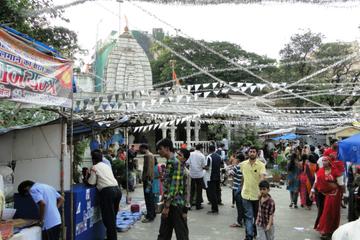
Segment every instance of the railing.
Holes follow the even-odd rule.
[[[212,141],[191,141],[187,143],[187,147],[188,149],[193,148],[198,144],[202,144],[203,148],[203,152],[206,153],[208,152],[209,147],[212,143]],[[179,149],[184,142],[182,141],[175,141],[174,143],[174,147],[177,149]]]

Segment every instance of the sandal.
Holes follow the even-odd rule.
[[[234,228],[238,228],[236,227],[241,228],[243,227],[241,224],[235,223],[231,225],[230,226],[230,227]]]

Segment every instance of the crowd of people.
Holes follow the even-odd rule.
[[[223,205],[221,193],[221,171],[227,164],[233,178],[233,196],[238,215],[235,223],[230,227],[245,227],[246,239],[252,239],[257,236],[261,239],[274,239],[273,217],[275,210],[275,203],[269,194],[270,184],[265,180],[266,172],[265,165],[258,157],[258,148],[249,146],[246,156],[242,153],[227,159],[223,143],[217,148],[213,145],[209,146],[207,155],[205,157],[202,144],[196,145],[194,149],[189,151],[184,147],[176,150],[170,140],[164,139],[157,143],[157,151],[161,158],[166,158],[165,167],[160,167],[155,164],[155,158],[145,143],[140,146],[140,151],[144,156],[143,174],[144,194],[147,212],[142,222],[146,223],[151,222],[156,218],[155,210],[162,206],[161,217],[158,239],[170,239],[174,229],[177,239],[189,239],[189,232],[187,224],[187,211],[192,210],[202,210],[204,200],[203,195],[204,189],[211,208],[206,214],[213,215],[219,214],[219,205]],[[154,189],[159,189],[158,183],[162,191],[156,196]],[[158,169],[157,179],[154,173]]]
[[[100,194],[100,205],[103,222],[106,228],[107,239],[112,240],[117,239],[116,225],[116,215],[122,194],[120,188],[122,182],[118,180],[115,167],[116,162],[127,161],[130,172],[138,168],[135,158],[139,152],[143,158],[143,167],[140,179],[143,184],[143,191],[146,208],[146,214],[143,219],[143,223],[153,222],[156,217],[157,213],[161,213],[161,221],[157,240],[170,240],[174,229],[177,240],[184,240],[189,239],[189,230],[187,224],[187,215],[189,210],[202,211],[204,202],[203,194],[204,190],[212,209],[206,213],[212,215],[218,215],[220,210],[219,205],[223,205],[221,190],[222,180],[222,170],[226,169],[232,180],[232,207],[236,208],[236,220],[230,227],[245,229],[245,240],[255,239],[266,240],[275,239],[274,217],[275,211],[275,202],[269,193],[271,179],[266,169],[266,164],[271,163],[271,159],[265,160],[263,152],[254,146],[243,146],[228,157],[228,150],[224,144],[210,145],[206,154],[201,143],[190,150],[185,147],[176,150],[170,139],[162,139],[156,145],[157,153],[166,163],[159,163],[147,144],[141,144],[136,151],[134,146],[127,148],[119,148],[115,156],[114,151],[94,149],[91,154],[93,165],[90,170],[83,171],[83,183],[96,186]],[[353,165],[348,166],[337,159],[337,143],[333,142],[330,147],[321,146],[315,147],[288,142],[278,146],[277,155],[282,155],[282,160],[286,161],[286,187],[289,192],[289,207],[295,209],[302,208],[310,211],[316,204],[318,213],[313,226],[320,234],[322,239],[331,239],[332,234],[339,228],[341,207],[345,207],[344,194],[347,186],[349,194],[348,204],[349,212],[348,217],[349,221],[358,220],[360,211],[360,167]],[[45,239],[58,239],[61,221],[57,208],[63,204],[64,199],[50,186],[30,181],[26,181],[19,185],[19,193],[24,194],[29,193],[39,206]],[[49,214],[58,218],[49,218]],[[343,239],[339,237],[334,240]]]
[[[356,184],[353,178],[346,177],[360,172],[358,167],[351,165],[347,165],[337,159],[338,144],[334,141],[330,147],[322,146],[315,147],[313,146],[296,146],[288,144],[289,151],[286,156],[289,160],[287,167],[287,188],[290,193],[290,203],[289,207],[294,208],[298,208],[298,197],[300,194],[300,206],[309,210],[316,204],[318,213],[315,222],[314,227],[321,235],[321,239],[330,239],[337,228],[339,227],[341,214],[341,208],[346,208],[344,194],[346,191],[346,182],[348,187],[350,197],[349,200],[349,221],[356,220],[359,216],[355,217],[352,215],[356,214],[356,205],[358,205],[358,200],[354,195],[354,188]]]
[[[223,205],[221,195],[221,172],[223,168],[229,169],[229,173],[232,178],[233,207],[236,207],[237,215],[236,222],[229,227],[245,227],[246,240],[251,239],[274,239],[274,225],[273,218],[275,210],[275,203],[269,193],[270,185],[266,178],[267,173],[265,167],[267,162],[263,156],[263,151],[259,150],[253,146],[245,146],[231,155],[228,160],[224,155],[224,145],[220,144],[218,148],[213,145],[209,147],[206,157],[201,145],[197,145],[194,150],[181,149],[175,151],[170,140],[164,139],[157,144],[159,156],[167,158],[165,170],[162,176],[164,188],[163,196],[165,211],[162,215],[163,216],[158,239],[171,239],[170,229],[175,229],[178,239],[188,239],[188,229],[185,221],[178,227],[174,219],[170,220],[170,227],[164,218],[170,212],[173,218],[184,217],[189,209],[199,210],[203,209],[202,205],[204,201],[203,194],[204,189],[212,209],[207,214],[214,215],[219,213],[219,205]],[[337,145],[335,141],[330,147],[324,146],[318,146],[298,145],[291,142],[281,148],[286,162],[287,177],[286,186],[290,194],[289,207],[295,209],[300,207],[310,211],[316,204],[318,213],[314,223],[314,228],[320,233],[321,239],[330,239],[335,230],[339,227],[341,207],[346,208],[344,198],[346,183],[349,191],[349,221],[356,220],[359,216],[359,203],[358,185],[360,168],[355,166],[347,166],[337,159]],[[169,150],[165,155],[161,149]]]

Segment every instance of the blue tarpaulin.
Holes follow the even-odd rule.
[[[277,137],[271,139],[275,140],[293,140],[299,138],[299,136],[293,133],[290,133]]]
[[[338,158],[343,161],[356,163],[360,163],[360,134],[356,134],[344,140],[338,142]]]
[[[17,31],[17,30],[14,29],[2,24],[0,24],[0,28],[1,27],[7,31],[9,33],[18,37],[23,41],[30,45],[31,45],[38,50],[46,54],[50,54],[55,56],[59,58],[62,58],[59,52],[53,48],[43,43],[32,38],[27,35]]]

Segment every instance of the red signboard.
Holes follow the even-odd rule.
[[[4,31],[3,29],[0,29],[0,99],[7,99],[13,101],[36,104],[67,107],[71,107],[72,82],[73,70],[72,66],[73,62],[68,60],[54,57],[45,54],[28,45]]]

